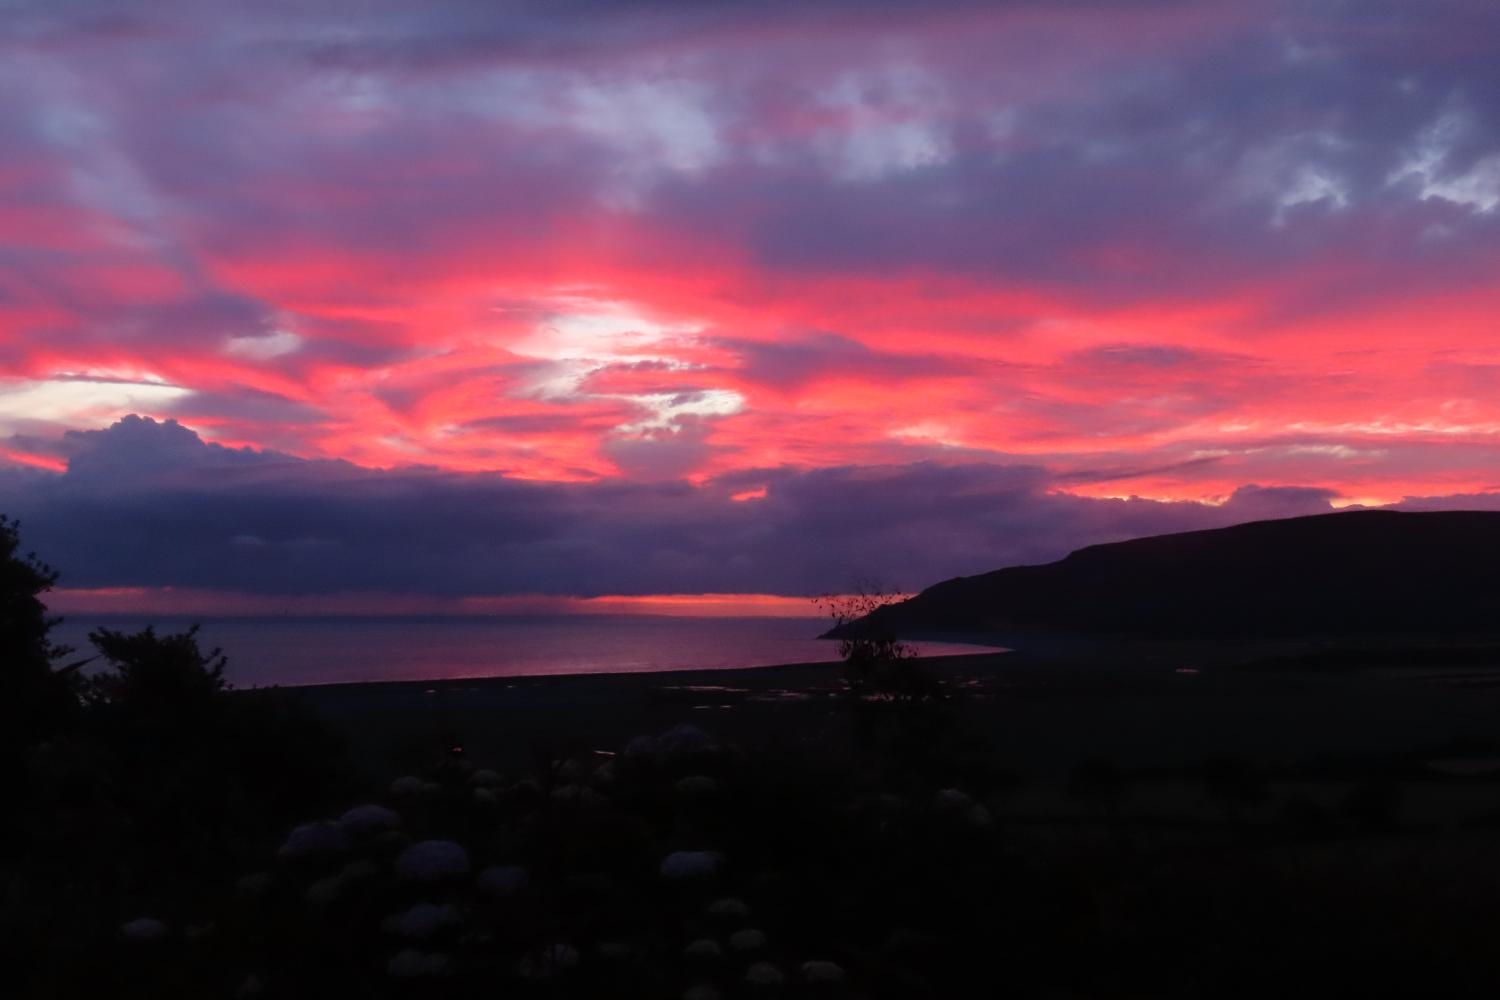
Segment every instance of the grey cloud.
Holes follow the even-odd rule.
[[[1398,509],[1417,511],[1463,510],[1500,510],[1500,486],[1490,492],[1431,497],[1407,497],[1394,506]]]
[[[302,429],[316,425],[326,419],[326,414],[316,406],[271,392],[238,387],[233,393],[211,393],[199,391],[163,405],[163,412],[190,423],[197,419],[207,418],[257,424],[268,434],[274,435],[288,428]]]
[[[709,454],[709,446],[703,421],[679,417],[672,426],[636,436],[614,436],[605,439],[601,446],[602,452],[628,476],[648,481],[673,479],[686,475],[702,464]]]
[[[1260,520],[1326,513],[1332,510],[1331,501],[1339,498],[1336,490],[1311,487],[1265,487],[1253,484],[1238,487],[1224,504],[1224,509],[1240,520]]]
[[[338,592],[404,593],[437,595],[752,592],[807,594],[840,588],[859,576],[878,576],[910,588],[1007,564],[1052,560],[1081,545],[1327,508],[1327,491],[1247,487],[1223,505],[1084,498],[1051,491],[1055,480],[1041,467],[918,463],[898,466],[745,471],[696,486],[685,482],[546,483],[419,469],[385,471],[206,444],[181,424],[129,417],[106,430],[73,434],[69,470],[61,475],[12,472],[0,477],[0,509],[23,518],[27,542],[62,570],[69,587],[170,586],[289,595]],[[765,498],[735,502],[731,496],[757,484],[766,488]]]
[[[829,333],[818,333],[798,338],[771,342],[726,338],[716,338],[711,342],[735,353],[743,363],[739,373],[750,380],[781,389],[790,389],[816,379],[832,376],[886,380],[938,376],[973,375],[979,363],[973,360],[878,351],[849,338]]]

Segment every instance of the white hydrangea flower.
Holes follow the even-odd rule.
[[[390,959],[387,966],[388,975],[400,979],[412,979],[442,976],[448,971],[449,961],[447,954],[439,952],[425,952],[413,949],[404,949]]]
[[[534,981],[549,979],[568,972],[579,964],[581,956],[577,948],[565,943],[555,943],[534,954],[523,958],[518,965],[518,972],[523,978]]]
[[[396,859],[395,868],[397,876],[403,881],[426,884],[467,877],[470,871],[470,861],[467,853],[461,845],[448,840],[430,840],[417,843],[405,849]]]
[[[574,806],[593,807],[603,805],[607,800],[600,793],[589,787],[576,784],[565,784],[554,789],[551,794],[552,800],[560,804]]]
[[[313,906],[328,906],[337,900],[342,894],[344,887],[343,881],[338,877],[325,877],[315,881],[304,891],[303,898],[306,903]]]
[[[390,794],[398,798],[410,798],[418,796],[423,792],[425,783],[421,778],[409,775],[398,778],[391,783]]]
[[[378,804],[365,804],[348,809],[337,821],[346,834],[357,836],[369,836],[400,828],[402,819],[394,811]]]
[[[718,851],[675,851],[663,859],[660,868],[660,874],[664,877],[676,880],[713,877],[720,871],[724,862],[723,856]]]
[[[270,886],[270,876],[263,872],[257,872],[244,875],[237,880],[235,886],[235,894],[245,899],[252,899],[262,897]]]
[[[762,950],[767,944],[766,936],[762,931],[752,928],[747,928],[736,932],[730,936],[729,940],[731,948],[739,952],[750,952]]]
[[[476,887],[485,894],[495,896],[507,896],[515,894],[525,888],[529,882],[528,872],[520,866],[491,866],[481,872],[476,881]]]
[[[412,940],[425,941],[435,936],[445,928],[457,925],[463,919],[456,907],[451,904],[436,904],[429,902],[416,903],[398,916],[395,922],[395,932],[401,936]]]
[[[956,816],[961,816],[970,824],[977,827],[988,827],[993,820],[987,807],[977,802],[968,794],[956,788],[946,788],[934,794],[934,804],[939,811]]]
[[[342,827],[337,823],[321,821],[299,825],[290,833],[277,852],[281,860],[293,861],[341,853],[349,848],[349,840]]]
[[[162,921],[149,917],[139,917],[121,925],[119,929],[120,936],[126,941],[136,944],[145,944],[158,942],[165,939],[168,935],[168,928]]]
[[[784,976],[776,966],[768,962],[763,961],[752,964],[745,973],[745,981],[753,987],[770,988],[780,987],[784,982]]]
[[[719,790],[719,784],[714,778],[702,775],[691,775],[679,779],[675,784],[676,791],[681,795],[689,797],[707,797],[715,795]]]
[[[628,743],[625,750],[625,757],[637,759],[648,759],[662,764],[680,760],[716,749],[714,742],[706,733],[696,727],[685,724],[680,724],[657,736],[638,736]]]
[[[946,788],[934,793],[934,804],[940,809],[956,811],[966,811],[974,806],[974,801],[968,794],[957,788]]]
[[[809,984],[828,985],[842,983],[846,978],[844,970],[837,963],[826,960],[810,960],[802,964],[801,969],[802,978]]]
[[[729,920],[740,920],[748,918],[751,911],[747,904],[742,900],[736,897],[727,897],[714,902],[706,909],[709,915],[717,918]]]

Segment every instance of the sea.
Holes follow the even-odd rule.
[[[74,660],[92,652],[86,634],[95,627],[134,631],[152,624],[160,634],[180,631],[198,623],[200,646],[221,648],[228,658],[226,677],[235,687],[278,686],[465,678],[715,669],[837,660],[837,642],[817,638],[829,626],[826,617],[708,617],[621,615],[354,618],[346,617],[130,618],[71,614],[55,632],[55,640],[75,648]],[[922,656],[982,652],[993,647],[939,642],[916,643]]]

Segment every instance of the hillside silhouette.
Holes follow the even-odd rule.
[[[1013,567],[943,582],[848,627],[912,635],[943,633],[1132,635],[1158,637],[1471,636],[1500,634],[1500,512],[1398,512],[1381,510],[1340,512],[1144,538],[1083,548],[1052,564]]]

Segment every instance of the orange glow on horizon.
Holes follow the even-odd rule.
[[[109,588],[56,588],[45,598],[51,612],[78,617],[93,614],[136,616],[291,617],[553,615],[641,615],[686,617],[823,617],[811,598],[763,594],[677,594],[582,597],[538,595],[513,595],[452,598],[373,594],[326,594],[286,597],[164,587],[117,587]]]

